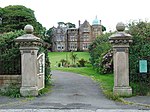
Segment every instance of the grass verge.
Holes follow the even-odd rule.
[[[2,89],[0,89],[0,95],[3,96],[8,96],[12,98],[18,98],[22,97],[20,93],[20,87],[19,87],[15,84],[13,84],[9,86]],[[50,83],[49,85],[48,85],[44,88],[39,91],[38,92],[38,96],[41,96],[49,92],[51,92],[51,87],[52,87]],[[28,96],[27,98],[34,98],[32,96]]]
[[[12,84],[8,86],[1,89],[0,90],[0,95],[3,96],[8,96],[13,98],[17,98],[21,97],[20,91],[20,87],[16,84]]]
[[[47,93],[51,92],[51,87],[53,86],[49,85],[50,86],[47,85],[46,87],[42,89],[38,92],[38,96],[41,96]]]

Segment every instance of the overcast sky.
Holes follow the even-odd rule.
[[[23,5],[35,11],[35,15],[37,19],[42,25],[48,29],[49,28],[53,26],[57,26],[57,22],[63,21],[64,22],[70,22],[74,23],[78,28],[78,19],[79,21],[80,19],[82,24],[85,20],[89,21],[90,25],[95,18],[96,16],[102,21],[102,25],[106,26],[107,31],[111,30],[115,30],[116,23],[121,21],[125,23],[125,24],[128,23],[133,20],[138,20],[140,19],[145,21],[146,20],[150,21],[150,0],[0,0],[0,7],[4,7],[10,5]]]

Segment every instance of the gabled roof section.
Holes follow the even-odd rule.
[[[80,27],[90,27],[91,26],[87,20],[85,20],[83,24],[82,23]]]

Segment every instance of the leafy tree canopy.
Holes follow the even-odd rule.
[[[34,11],[29,8],[24,7],[26,6],[18,5],[10,5],[3,8],[0,8],[0,16],[2,19],[2,24],[0,26],[0,31],[1,31],[0,33],[13,31],[18,30],[19,30],[23,29],[25,25],[30,24],[34,27],[36,34],[41,34],[39,33],[44,32],[40,30],[44,30],[43,26],[38,22],[37,21],[34,14]]]
[[[72,23],[68,22],[65,24],[70,28],[76,28],[76,25]]]
[[[76,25],[70,22],[64,23],[66,22],[58,22],[58,25],[61,26],[67,26],[69,28],[76,28]]]
[[[106,27],[102,25],[102,32],[106,31]]]
[[[63,22],[58,22],[58,25],[62,25],[61,24],[65,25],[65,23]]]

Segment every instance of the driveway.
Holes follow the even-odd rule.
[[[39,97],[31,98],[21,98],[17,99],[19,100],[2,97],[3,100],[0,101],[0,109],[86,109],[90,110],[105,109],[132,109],[136,110],[143,109],[143,107],[138,107],[129,105],[125,105],[121,103],[110,100],[105,97],[99,87],[99,85],[88,77],[73,73],[67,72],[56,71],[52,71],[52,80],[53,84],[52,91],[46,94]]]

